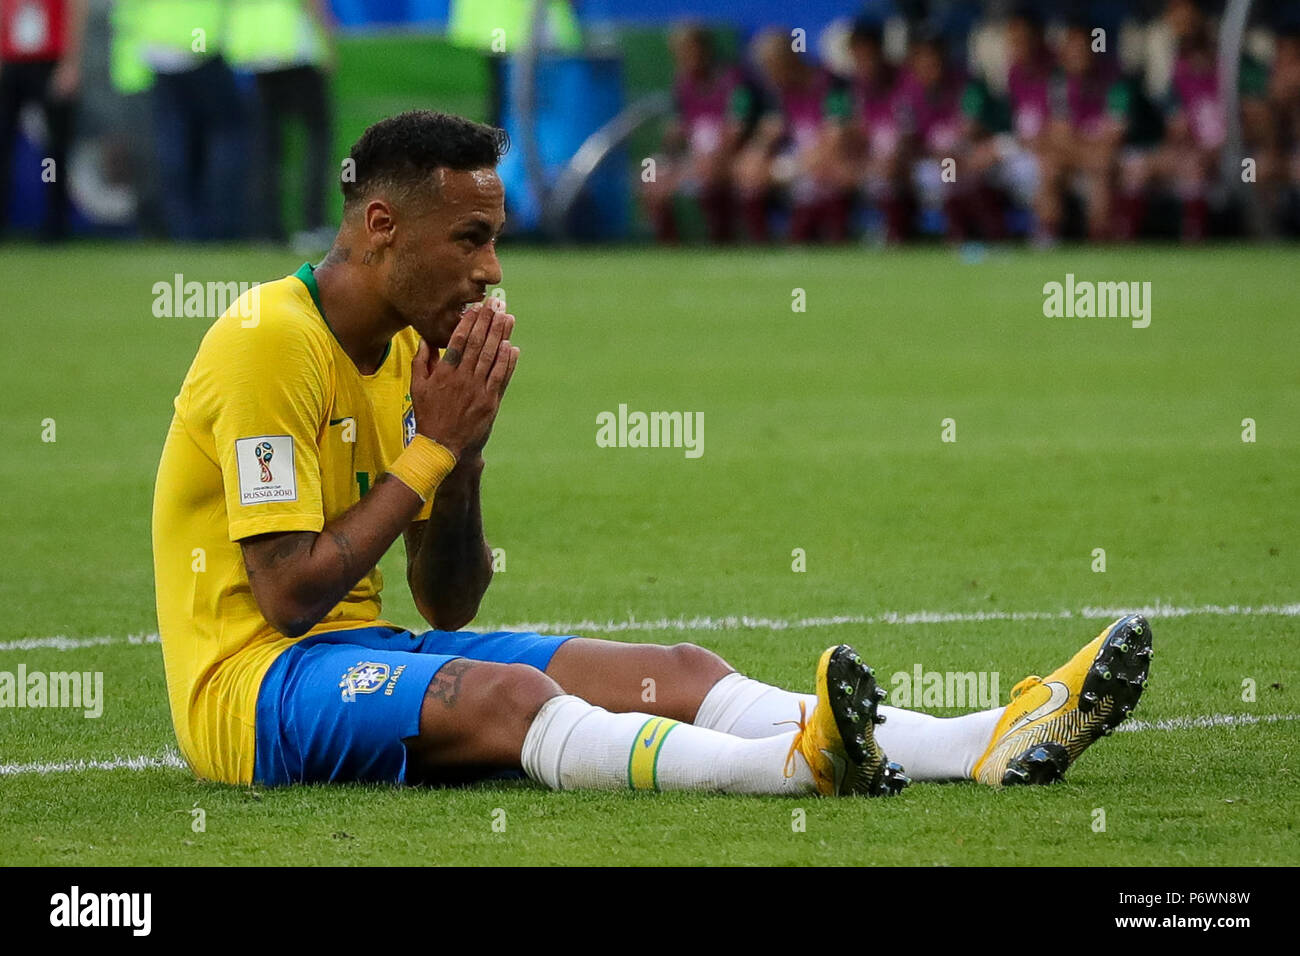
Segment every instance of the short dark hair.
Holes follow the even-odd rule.
[[[924,49],[935,53],[946,62],[948,58],[948,49],[943,36],[936,28],[923,28],[917,32],[911,43],[911,52],[915,53]]]
[[[877,19],[864,16],[854,20],[849,35],[850,46],[856,46],[860,44],[869,44],[878,49],[883,48],[883,28]]]
[[[440,168],[464,171],[495,167],[509,146],[509,139],[504,130],[453,115],[427,110],[416,110],[402,113],[376,123],[368,128],[349,151],[353,176],[343,176],[341,185],[346,207],[366,198],[379,186],[408,194],[427,184],[431,173]]]
[[[669,35],[669,43],[672,48],[681,43],[693,43],[699,45],[709,57],[716,56],[717,51],[715,35],[702,23],[694,21],[683,21],[672,28]]]
[[[1028,26],[1036,33],[1041,34],[1045,31],[1046,19],[1038,7],[1029,3],[1018,3],[1012,9],[1007,20],[1019,20]]]

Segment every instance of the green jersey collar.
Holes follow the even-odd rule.
[[[302,282],[309,292],[310,296],[322,319],[336,340],[339,341],[325,314],[321,301],[317,282],[314,273],[314,268],[310,263],[305,262],[293,275]],[[386,345],[385,350],[376,371],[383,366],[391,350],[391,339]]]

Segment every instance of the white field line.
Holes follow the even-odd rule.
[[[1111,620],[1127,613],[1140,613],[1153,620],[1199,616],[1241,617],[1300,617],[1300,603],[1252,606],[1242,605],[1204,605],[1185,607],[1157,603],[1142,607],[1104,607],[1086,606],[1077,610],[947,612],[942,611],[884,612],[873,615],[842,615],[825,617],[777,618],[742,615],[680,617],[639,620],[630,615],[627,620],[539,622],[527,622],[504,625],[475,625],[474,630],[484,632],[507,630],[557,634],[605,634],[635,632],[687,632],[733,630],[779,630],[820,628],[854,625],[862,626],[1055,620]],[[65,651],[112,644],[156,644],[160,635],[152,633],[123,637],[72,638],[65,636],[26,638],[0,643],[0,652],[45,649]]]
[[[159,768],[185,769],[186,765],[175,749],[168,748],[159,756],[144,755],[73,761],[0,764],[0,777],[32,774],[45,775],[82,772],[90,770],[115,770],[122,769],[136,771]],[[1133,732],[1195,730],[1216,729],[1300,720],[1300,714],[1235,715],[1229,714],[1173,717],[1149,722],[1134,719],[1126,722],[1117,728],[1117,732]]]
[[[1149,619],[1178,618],[1192,616],[1300,616],[1300,602],[1280,605],[1245,606],[1241,605],[1205,605],[1185,607],[1158,604],[1142,607],[1111,608],[1087,606],[1077,610],[1012,612],[1008,611],[946,612],[941,611],[885,612],[874,615],[842,615],[826,617],[774,618],[743,615],[681,617],[638,620],[633,616],[624,621],[532,622],[494,628],[476,626],[475,630],[520,630],[554,634],[577,633],[615,633],[637,631],[708,631],[741,629],[778,631],[796,628],[821,628],[848,625],[894,625],[1083,619],[1088,620],[1112,620],[1128,613],[1141,613]]]
[[[72,638],[64,636],[25,638],[7,642],[0,642],[0,651],[12,651],[48,649],[66,651],[98,646],[121,644],[157,644],[160,639],[157,633],[141,635],[130,635],[125,637],[103,636],[87,638]]]
[[[57,762],[41,762],[22,764],[0,764],[0,776],[34,774],[42,775],[79,772],[90,770],[107,770],[126,769],[136,771],[158,768],[171,768],[184,769],[186,765],[177,751],[169,748],[160,755],[152,756],[146,755]]]
[[[1259,724],[1267,724],[1300,720],[1300,714],[1271,714],[1261,715],[1237,714],[1215,714],[1211,715],[1188,716],[1162,719],[1148,722],[1136,719],[1130,719],[1116,728],[1116,732],[1171,731],[1193,729],[1208,729]]]

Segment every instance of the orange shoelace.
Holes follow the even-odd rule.
[[[800,716],[798,720],[790,720],[775,722],[773,726],[779,726],[787,724],[794,724],[798,728],[790,747],[783,770],[783,776],[788,779],[794,775],[795,769],[795,756],[798,750],[807,727],[806,703],[802,698],[799,702]]]

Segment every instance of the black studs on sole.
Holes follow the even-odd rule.
[[[1132,713],[1149,682],[1148,677],[1152,652],[1152,632],[1149,623],[1140,615],[1129,615],[1117,623],[1104,641],[1083,684],[1078,708],[1085,714],[1092,712],[1103,699],[1110,698],[1111,707],[1096,731],[1097,736],[1107,735]]]
[[[1070,762],[1069,755],[1064,746],[1056,743],[1045,743],[1030,749],[1009,763],[1003,775],[1002,782],[1003,786],[1016,785],[1037,785],[1054,783],[1062,779]]]
[[[873,671],[849,645],[841,645],[832,654],[827,666],[827,688],[831,706],[840,736],[845,743],[849,756],[856,764],[866,759],[868,747],[871,743],[870,731],[877,709],[876,685]]]
[[[879,780],[871,783],[868,790],[870,796],[894,796],[911,783],[911,779],[906,775],[902,766],[895,761],[887,761],[884,766]]]
[[[852,789],[857,793],[874,796],[892,795],[902,790],[910,781],[899,764],[889,761],[874,740],[873,727],[886,719],[877,709],[888,693],[876,683],[874,672],[849,645],[841,645],[832,654],[827,666],[827,691],[839,733],[849,757],[858,765],[858,780]]]

